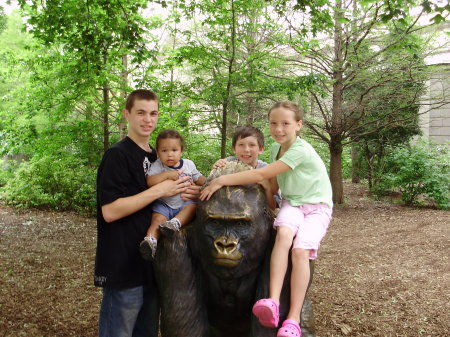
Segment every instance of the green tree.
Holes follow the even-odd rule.
[[[345,145],[353,143],[370,134],[375,134],[389,126],[395,127],[404,124],[408,120],[417,120],[417,105],[423,86],[419,84],[423,79],[423,64],[420,60],[423,54],[408,47],[408,41],[413,41],[413,32],[418,29],[417,22],[418,18],[407,18],[409,6],[398,7],[398,13],[389,23],[385,23],[386,15],[385,3],[381,1],[368,3],[337,0],[333,9],[333,36],[331,40],[326,37],[306,40],[307,34],[292,24],[292,30],[296,33],[291,41],[291,45],[299,54],[295,60],[299,67],[319,75],[321,89],[311,91],[311,112],[306,123],[316,136],[328,144],[330,152],[330,177],[333,188],[333,198],[335,203],[343,203],[342,152]],[[402,49],[406,51],[397,57],[395,53]],[[406,53],[411,53],[410,57],[403,59]],[[389,36],[389,28],[393,32]],[[386,107],[385,102],[391,102]]]
[[[269,76],[276,74],[280,62],[277,61],[275,44],[279,28],[271,19],[267,13],[265,1],[234,0],[217,1],[177,2],[177,8],[185,21],[184,27],[175,27],[178,39],[162,62],[170,67],[170,79],[157,86],[169,89],[162,93],[163,101],[172,101],[175,94],[179,106],[191,107],[186,115],[194,117],[189,119],[190,130],[212,134],[219,130],[221,156],[225,156],[227,148],[227,139],[237,124],[254,123],[258,126],[265,125],[264,121],[268,103],[276,94],[278,80]],[[175,77],[172,70],[176,66]],[[170,92],[170,97],[166,94]]]
[[[127,90],[124,72],[129,71],[124,67],[125,55],[131,55],[133,63],[141,63],[152,56],[147,49],[145,35],[148,25],[140,14],[140,9],[145,8],[148,1],[97,1],[81,2],[74,0],[48,1],[28,1],[20,0],[19,3],[24,13],[28,18],[29,31],[40,41],[50,48],[58,48],[62,55],[67,55],[71,60],[69,66],[73,73],[72,79],[59,88],[74,93],[73,97],[63,97],[67,100],[73,98],[72,105],[76,105],[86,112],[88,121],[98,121],[101,125],[103,151],[110,146],[110,136],[114,129],[116,133],[120,133],[120,115],[114,112],[120,111],[118,103],[123,101],[123,92]]]

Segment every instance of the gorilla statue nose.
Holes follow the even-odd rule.
[[[221,236],[214,241],[214,246],[216,250],[219,254],[228,255],[232,254],[236,249],[238,243],[236,239],[228,236]]]

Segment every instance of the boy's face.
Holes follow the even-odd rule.
[[[178,166],[183,153],[180,141],[179,139],[168,138],[164,139],[159,139],[157,146],[157,152],[160,159],[162,163],[168,166],[174,167]]]
[[[251,136],[244,138],[239,138],[237,141],[233,150],[237,158],[241,161],[253,167],[256,167],[259,155],[263,153],[264,148],[260,148],[256,137]]]
[[[159,115],[158,107],[158,103],[153,100],[142,100],[136,99],[130,111],[126,110],[127,109],[123,110],[124,116],[128,122],[128,136],[133,139],[134,138],[149,138],[156,126]]]

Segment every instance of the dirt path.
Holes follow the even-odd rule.
[[[349,199],[346,205],[336,207],[332,224],[322,246],[316,268],[311,296],[315,305],[317,337],[332,336],[448,336],[450,328],[450,270],[448,261],[450,254],[450,212],[427,209],[410,208],[371,201],[364,194],[364,189],[355,185],[347,185],[346,189]],[[95,244],[95,220],[72,213],[59,213],[31,210],[19,212],[0,203],[0,337],[66,337],[70,336],[87,337],[96,336],[98,307],[100,300],[100,291],[92,286],[93,265]]]

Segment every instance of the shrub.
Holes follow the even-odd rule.
[[[93,214],[95,209],[95,180],[96,174],[95,169],[85,166],[81,160],[71,155],[66,154],[59,156],[46,155],[42,156],[36,155],[29,161],[21,163],[14,175],[1,190],[1,197],[8,203],[20,207],[38,207],[49,208],[57,210],[73,210],[88,214]]]
[[[419,196],[425,196],[433,200],[439,209],[450,209],[450,154],[449,147],[426,142],[422,140],[411,146],[394,148],[385,158],[384,169],[377,178],[378,183],[373,192],[379,196],[387,192],[400,191],[402,196],[402,201],[408,205],[419,204]]]
[[[5,185],[9,179],[10,179],[14,176],[15,164],[14,166],[15,163],[9,160],[0,160],[0,187]]]

